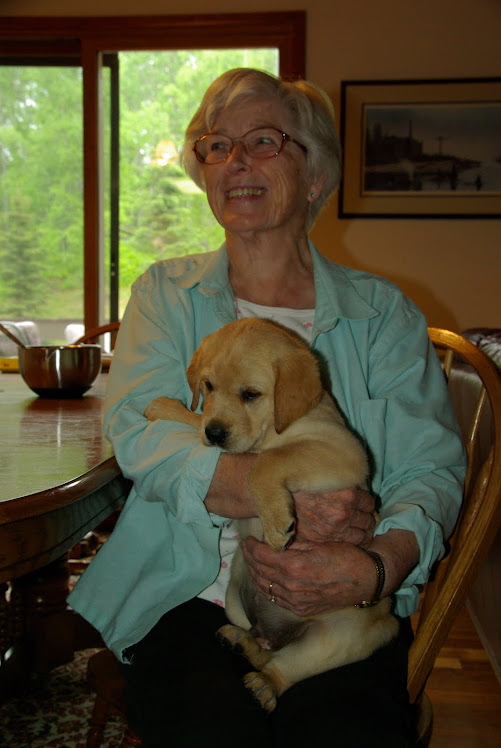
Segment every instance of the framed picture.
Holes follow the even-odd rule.
[[[341,136],[343,148],[343,174],[339,197],[339,213],[341,217],[378,217],[395,218],[416,217],[501,218],[501,78],[456,80],[342,81]]]

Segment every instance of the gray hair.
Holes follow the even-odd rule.
[[[320,194],[315,202],[311,203],[306,228],[311,228],[326,201],[339,185],[341,168],[341,150],[335,122],[335,113],[332,103],[326,93],[313,83],[303,80],[288,82],[262,71],[249,68],[237,68],[224,73],[209,86],[198,109],[187,127],[181,158],[186,172],[201,189],[205,190],[204,167],[197,159],[193,151],[193,144],[198,137],[212,130],[217,118],[224,109],[238,101],[260,98],[275,98],[292,114],[295,125],[294,132],[290,134],[306,146],[308,173],[311,180],[322,176],[325,180]]]

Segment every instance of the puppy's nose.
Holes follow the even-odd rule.
[[[205,433],[208,440],[211,444],[223,447],[228,435],[228,432],[222,423],[217,421],[213,421],[208,424],[205,429]]]

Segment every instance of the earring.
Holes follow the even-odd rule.
[[[314,199],[316,199],[317,195],[317,193],[313,192],[311,194],[311,198]]]

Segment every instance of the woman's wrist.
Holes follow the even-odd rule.
[[[391,529],[383,535],[375,536],[365,550],[377,553],[384,567],[384,583],[381,592],[381,596],[386,596],[395,592],[418,563],[420,554],[418,542],[413,532],[407,530]]]
[[[235,519],[245,519],[257,516],[256,506],[248,491],[247,482],[247,474],[257,455],[253,453],[239,454],[232,454],[224,452],[220,456],[208,491],[204,501],[207,510],[220,516]]]
[[[363,548],[364,552],[373,560],[376,577],[376,583],[373,594],[355,605],[357,607],[364,608],[371,607],[379,602],[385,585],[386,574],[384,564],[382,558],[377,552]]]

